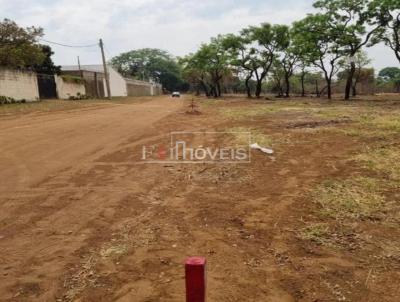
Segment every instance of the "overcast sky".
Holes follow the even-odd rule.
[[[294,21],[300,19],[308,13],[313,11],[312,6],[313,0],[120,0],[116,1],[104,0],[0,0],[0,10],[3,18],[9,18],[24,26],[40,26],[44,28],[45,39],[71,45],[84,45],[96,43],[100,37],[104,40],[106,47],[106,54],[108,58],[129,50],[148,47],[165,49],[176,56],[181,56],[196,50],[202,42],[207,42],[210,38],[219,34],[234,33],[249,25],[257,25],[264,22],[289,24]],[[76,64],[76,56],[80,56],[82,64],[94,64],[102,62],[98,47],[75,49],[51,45],[55,52],[54,59],[57,64],[68,65]],[[376,46],[369,50],[375,68],[380,69],[387,66],[395,66],[399,65],[393,53],[388,49],[382,46]]]

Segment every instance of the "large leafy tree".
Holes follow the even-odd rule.
[[[282,32],[281,43],[282,48],[279,54],[279,60],[275,63],[280,65],[283,72],[283,76],[285,84],[285,97],[290,98],[291,85],[290,80],[294,73],[296,68],[301,64],[302,58],[304,59],[304,50],[300,45],[296,45],[297,41],[293,39],[293,35],[296,35],[296,30],[291,29]]]
[[[285,46],[287,42],[287,32],[289,31],[289,27],[285,25],[272,25],[268,23],[264,23],[259,26],[252,26],[243,30],[241,35],[245,35],[254,45],[254,61],[257,67],[254,71],[254,76],[257,82],[255,95],[260,98],[262,89],[262,84],[269,72],[275,59],[277,58],[278,54]]]
[[[182,68],[182,74],[184,79],[195,89],[197,94],[199,94],[202,89],[208,98],[210,95],[209,83],[210,81],[208,73],[206,69],[205,70],[205,65],[201,57],[197,54],[191,54],[179,59],[179,63]]]
[[[243,78],[246,89],[247,95],[250,99],[252,96],[252,81],[253,75],[257,72],[261,65],[259,59],[257,50],[252,45],[252,41],[247,30],[238,35],[231,34],[227,35],[223,38],[223,46],[227,52],[228,56],[228,61],[231,66],[241,78]]]
[[[212,38],[210,43],[206,44],[203,44],[197,52],[186,57],[181,60],[184,77],[193,84],[201,87],[207,96],[221,97],[224,79],[232,75],[232,73],[229,67],[229,56],[223,45],[224,38],[221,35],[216,38]]]
[[[338,62],[344,55],[344,53],[340,46],[336,42],[340,33],[336,29],[331,27],[330,17],[325,14],[314,14],[308,16],[302,20],[298,21],[293,24],[292,35],[293,42],[297,49],[300,51],[302,60],[305,64],[310,63],[321,70],[325,78],[327,94],[329,99],[332,97],[332,85],[333,79],[339,70]]]
[[[354,57],[354,61],[356,68],[353,79],[352,86],[352,95],[353,97],[357,96],[357,87],[360,82],[368,80],[371,76],[371,68],[367,69],[366,67],[372,62],[369,58],[367,53],[363,51],[359,51]],[[347,64],[346,60],[342,60],[338,63],[342,66],[343,71],[338,74],[338,80],[343,80],[341,79],[347,80],[350,71]],[[372,71],[372,75],[374,74]]]
[[[375,6],[378,7],[381,14],[384,19],[383,21],[386,25],[386,29],[384,33],[377,39],[383,39],[386,45],[388,45],[394,52],[400,63],[400,1],[396,0],[375,0],[374,3]]]
[[[351,90],[356,69],[356,65],[354,59],[355,55],[366,45],[376,43],[376,41],[372,38],[382,32],[388,20],[382,13],[376,1],[366,0],[319,0],[314,3],[314,7],[321,10],[325,16],[329,19],[329,24],[330,30],[336,32],[335,42],[346,55],[348,59],[350,66],[346,83],[345,98],[346,100],[350,99]]]
[[[228,75],[230,71],[228,67],[228,63],[229,57],[223,46],[223,36],[219,36],[216,38],[212,38],[210,44],[203,44],[198,52],[198,55],[203,63],[205,68],[208,73],[211,80],[210,84],[211,88],[211,94],[216,97],[221,97],[222,93],[222,85],[224,77]]]
[[[23,68],[37,64],[41,64],[45,59],[46,55],[43,51],[42,46],[36,43],[43,34],[43,30],[41,28],[33,27],[22,28],[15,23],[15,22],[5,18],[0,24],[0,66],[3,66],[11,68]]]
[[[170,91],[178,90],[182,89],[183,84],[180,67],[175,59],[168,52],[158,49],[144,48],[146,49],[133,50],[119,55],[111,59],[111,64],[122,74],[128,77],[132,77],[143,80],[153,80],[162,84],[164,88]]]

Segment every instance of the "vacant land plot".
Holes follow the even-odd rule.
[[[178,101],[165,97],[134,100],[58,106],[53,104],[26,111],[10,108],[0,113],[1,166],[0,221],[0,298],[5,301],[184,301],[183,262],[186,256],[203,255],[208,259],[208,301],[398,301],[400,276],[400,99],[379,97],[350,102],[303,99],[268,101],[251,101],[239,98],[220,100],[195,99],[200,114],[187,114],[189,98]],[[250,164],[143,164],[139,165],[143,145],[156,144],[168,137],[169,131],[253,132],[253,141],[274,149],[275,155],[269,156],[253,149]],[[235,136],[231,141],[242,141],[243,137]]]

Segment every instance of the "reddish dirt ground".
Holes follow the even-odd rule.
[[[355,170],[346,159],[360,148],[354,138],[334,133],[327,135],[297,131],[293,125],[297,118],[294,112],[280,113],[237,125],[219,115],[206,105],[198,116],[185,114],[189,101],[161,97],[137,104],[110,104],[83,110],[69,110],[52,113],[33,113],[0,119],[1,154],[0,235],[0,301],[183,301],[185,292],[183,262],[187,256],[202,255],[208,259],[208,301],[398,301],[400,276],[398,262],[370,262],[373,249],[337,250],[324,247],[299,239],[297,232],[308,221],[314,220],[315,205],[309,201],[308,191],[322,180],[351,175]],[[274,158],[253,150],[251,164],[223,165],[219,164],[193,165],[136,164],[140,159],[142,146],[157,143],[173,131],[217,131],[246,124],[264,128],[266,134],[290,136],[288,142],[276,145]],[[223,106],[246,106],[246,102],[228,103]]]

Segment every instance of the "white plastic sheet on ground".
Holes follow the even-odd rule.
[[[258,150],[262,151],[262,152],[267,154],[270,155],[274,154],[274,151],[271,149],[260,146],[258,143],[253,143],[255,144],[251,144],[250,147],[252,149]]]

